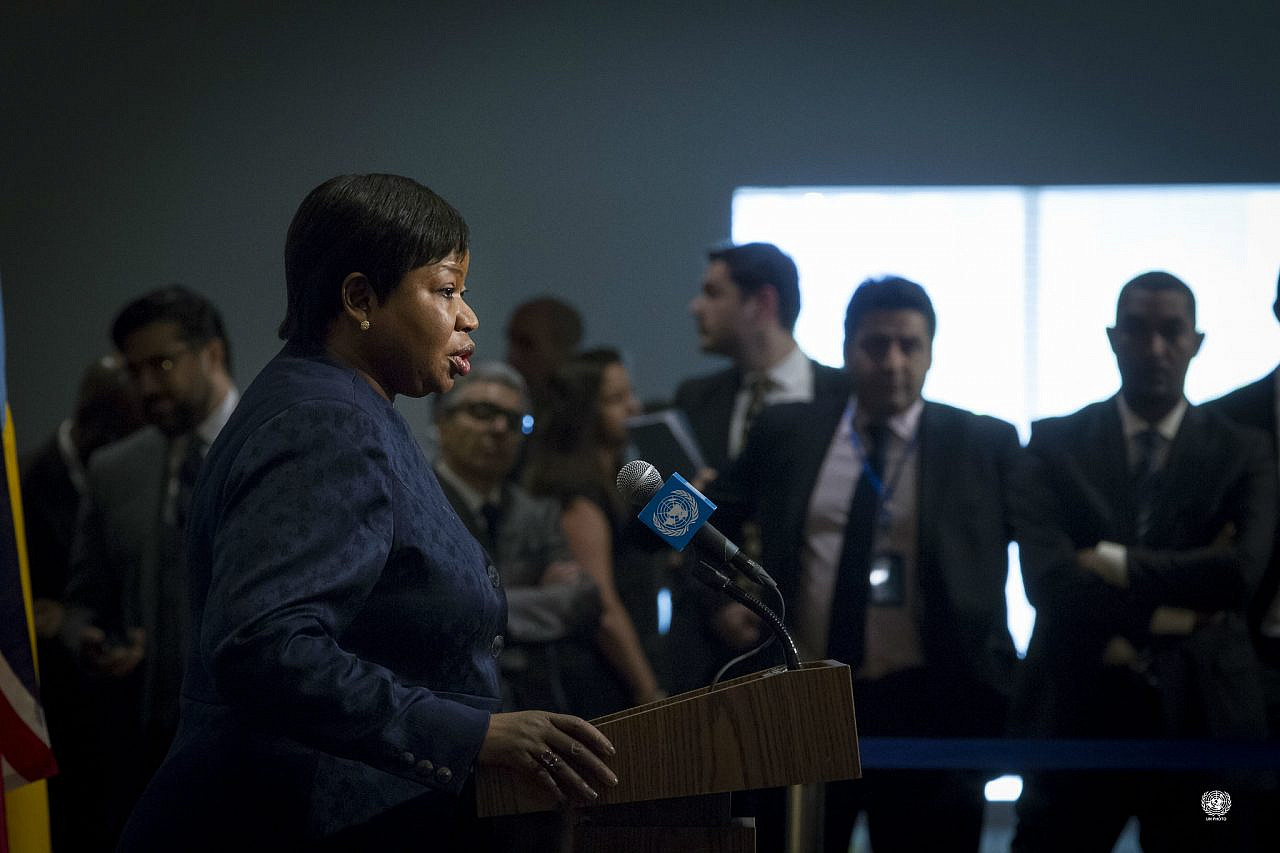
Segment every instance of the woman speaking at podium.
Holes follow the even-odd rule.
[[[477,318],[463,297],[469,264],[467,225],[449,203],[411,179],[389,175],[353,175],[334,178],[310,192],[295,215],[286,242],[287,313],[279,331],[287,344],[256,378],[206,458],[192,501],[187,545],[195,632],[182,694],[181,718],[175,743],[132,816],[121,850],[431,850],[483,847],[469,779],[479,764],[520,770],[564,799],[590,803],[598,787],[616,782],[603,760],[614,751],[603,734],[579,718],[543,712],[499,713],[498,662],[507,609],[496,570],[451,508],[393,400],[444,390],[469,369]]]

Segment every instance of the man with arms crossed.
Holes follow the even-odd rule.
[[[1276,512],[1276,477],[1272,454],[1262,435],[1188,402],[1183,394],[1186,373],[1204,338],[1196,329],[1195,299],[1187,284],[1167,272],[1147,272],[1124,284],[1118,299],[1115,326],[1106,331],[1122,378],[1119,394],[1072,414],[1036,422],[1015,491],[1016,527],[1027,594],[1038,613],[1013,713],[1015,733],[1055,738],[1255,739],[1266,733],[1262,699],[1245,617],[1270,551]],[[1253,850],[1257,791],[1265,780],[1237,770],[1151,769],[1029,772],[1020,801],[1014,851],[1109,851],[1131,814],[1138,817],[1144,850]],[[1227,791],[1235,803],[1224,821],[1207,821],[1200,798],[1213,790]]]

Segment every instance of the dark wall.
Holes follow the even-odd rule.
[[[628,351],[643,396],[664,396],[678,377],[717,366],[697,353],[687,310],[708,244],[728,236],[730,193],[739,185],[1280,181],[1280,6],[1274,3],[1197,4],[1085,2],[976,4],[899,2],[701,4],[690,2],[222,4],[192,12],[163,5],[8,3],[0,13],[0,277],[3,283],[10,393],[22,447],[31,447],[65,415],[82,365],[107,348],[106,325],[119,304],[145,289],[178,280],[210,294],[227,314],[242,384],[274,353],[283,300],[281,245],[292,210],[311,187],[341,171],[393,171],[416,177],[456,204],[473,228],[472,301],[481,319],[480,355],[501,357],[505,316],[518,301],[547,291],[579,304],[587,318],[589,342],[618,343]],[[405,414],[420,419],[420,404],[408,402]]]

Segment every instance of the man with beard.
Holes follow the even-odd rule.
[[[710,249],[698,292],[688,306],[695,321],[701,351],[729,358],[731,365],[715,373],[683,380],[675,392],[674,406],[686,414],[707,466],[702,472],[681,472],[695,477],[695,485],[705,486],[741,452],[753,420],[768,406],[826,398],[845,399],[849,381],[844,371],[815,362],[800,349],[793,335],[801,304],[797,266],[792,258],[771,243],[756,242]],[[715,609],[720,604],[688,581],[680,581],[675,590],[672,644],[684,650],[669,682],[677,692],[702,686],[726,660],[748,645],[756,629],[745,608]],[[759,557],[759,530],[748,525],[742,543],[747,552]]]
[[[797,268],[793,260],[772,243],[752,243],[712,249],[699,291],[688,307],[696,322],[701,351],[730,358],[731,365],[720,372],[683,381],[675,393],[675,406],[687,414],[708,466],[718,471],[742,450],[751,422],[764,406],[785,402],[807,402],[831,393],[842,397],[848,392],[845,372],[813,362],[798,346],[792,333],[801,307]]]
[[[179,692],[190,631],[183,535],[191,491],[205,453],[227,420],[239,397],[230,375],[230,355],[222,320],[211,302],[175,284],[143,296],[127,305],[116,318],[110,332],[140,398],[147,427],[99,450],[90,461],[71,556],[71,578],[67,589],[68,611],[62,636],[90,673],[119,685],[127,707],[100,709],[106,736],[117,746],[112,786],[103,795],[113,801],[120,826],[146,781],[163,758],[176,730]]]
[[[1014,493],[1015,524],[1027,594],[1038,613],[1012,715],[1016,734],[1057,738],[1256,739],[1266,734],[1263,704],[1246,618],[1271,548],[1276,512],[1275,467],[1265,437],[1208,409],[1189,405],[1183,390],[1188,366],[1202,345],[1191,289],[1167,272],[1147,272],[1126,283],[1118,298],[1115,327],[1106,330],[1122,381],[1119,394],[1069,415],[1036,422]],[[1143,850],[1253,850],[1258,791],[1269,780],[1227,768],[1174,770],[1048,771],[1027,775],[1013,851],[1110,850],[1130,816],[1138,816]],[[1226,821],[1206,822],[1199,799],[1215,789],[1228,792],[1236,804]]]
[[[1021,453],[1012,424],[923,398],[923,385],[932,364],[937,318],[930,297],[918,283],[894,276],[864,281],[853,293],[846,312],[844,354],[852,393],[769,407],[759,415],[746,447],[708,492],[717,505],[716,524],[733,539],[744,520],[757,519],[762,533],[762,564],[775,576],[802,660],[841,660],[851,667],[860,737],[990,737],[1002,731],[1015,656],[1007,625],[1005,594],[1010,539],[1009,485]],[[865,813],[874,851],[979,850],[984,809],[983,774],[971,770],[866,768],[863,778],[825,785],[824,851],[847,851],[858,812]],[[764,797],[759,808],[759,850],[783,850],[781,796]]]

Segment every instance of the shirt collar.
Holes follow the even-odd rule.
[[[914,437],[917,431],[924,406],[923,398],[917,400],[903,412],[891,416],[886,423],[890,431],[901,441],[908,442]],[[849,408],[858,426],[864,428],[868,420],[858,414],[856,396],[850,396]]]
[[[86,472],[79,455],[79,450],[75,445],[71,435],[73,427],[72,419],[65,419],[59,426],[56,434],[57,448],[67,470],[68,476],[78,494],[84,494],[86,490]]]
[[[763,375],[769,379],[773,390],[783,393],[801,391],[808,385],[812,385],[812,374],[809,368],[809,359],[799,346],[793,346],[790,352],[781,360],[763,372]],[[754,371],[744,375],[743,386],[749,386],[754,378],[760,374]]]
[[[1125,438],[1129,439],[1153,427],[1166,442],[1172,442],[1189,407],[1188,402],[1184,396],[1175,407],[1157,423],[1152,424],[1134,413],[1121,393],[1116,395],[1119,413]]]
[[[210,415],[205,418],[197,427],[195,432],[201,439],[206,447],[211,445],[228,421],[238,402],[240,396],[236,387],[232,385],[228,389],[223,399]]]

